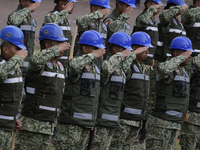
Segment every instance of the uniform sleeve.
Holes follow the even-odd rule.
[[[79,32],[80,31],[84,30],[86,28],[93,22],[98,19],[101,19],[103,16],[101,12],[97,11],[93,12],[88,15],[85,15],[78,17],[77,22]]]
[[[60,51],[59,51],[57,46],[53,46],[55,47],[52,47],[48,49],[42,50],[42,51],[35,54],[31,57],[29,61],[30,63],[29,69],[32,71],[40,71],[43,67],[44,64],[49,60],[55,57],[60,55]]]
[[[69,18],[69,14],[67,10],[62,10],[62,11],[55,13],[50,13],[47,15],[46,16],[44,20],[44,24],[49,23],[53,23],[57,24],[61,23],[62,20],[65,20]]]
[[[172,18],[177,14],[177,13],[182,12],[182,6],[176,6],[172,7],[168,8],[170,9],[163,10],[159,16],[160,22],[162,25],[165,25],[170,23]]]
[[[196,71],[200,71],[200,54],[197,55],[199,56],[195,56],[192,61],[193,64],[192,64]]]
[[[130,77],[131,75],[131,68],[130,67],[133,61],[134,59],[135,61],[136,55],[134,52],[131,52],[127,57],[125,61],[123,63],[123,70],[127,77],[127,81]]]
[[[17,55],[14,56],[8,61],[2,64],[0,64],[0,80],[4,80],[3,81],[7,79],[8,74],[12,72],[13,71],[15,71],[18,67],[22,66],[24,62],[23,58]]]
[[[82,69],[86,66],[84,65],[90,64],[95,58],[96,60],[96,56],[92,53],[88,53],[90,54],[83,55],[72,59],[69,63],[69,74],[71,77],[76,76],[82,73]]]
[[[25,8],[14,12],[8,17],[8,23],[9,25],[13,25],[17,26],[21,24],[26,17],[27,17],[30,12],[31,14],[30,8],[29,10],[26,6]]]
[[[109,79],[111,74],[115,71],[116,67],[121,66],[123,65],[121,65],[124,59],[124,57],[123,53],[119,53],[121,52],[117,53],[114,55],[110,57],[108,61],[104,61],[102,65],[101,72],[101,83],[105,85],[105,83],[106,85]]]
[[[111,32],[116,32],[120,29],[123,28],[124,25],[126,21],[129,17],[127,14],[123,13],[117,18],[118,19],[114,21],[112,18],[108,18],[104,20],[104,22],[107,26],[108,30],[113,31]]]
[[[181,20],[183,25],[186,27],[190,27],[189,28],[193,26],[196,20],[196,17],[197,19],[200,15],[200,7],[196,7],[198,8],[192,8],[184,12],[184,14],[182,16],[182,20]]]
[[[185,61],[185,57],[181,55],[177,56],[179,57],[175,57],[169,60],[170,61],[163,62],[158,65],[158,71],[159,79],[162,80],[167,79],[171,73],[175,70],[176,70],[176,69],[179,65]]]
[[[143,14],[139,16],[137,20],[136,25],[138,28],[146,27],[149,23],[150,20],[154,13],[155,12],[157,12],[156,6],[152,5],[151,5],[147,11]]]

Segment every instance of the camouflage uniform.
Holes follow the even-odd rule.
[[[159,149],[166,150],[173,149],[178,133],[178,132],[181,128],[181,125],[178,123],[173,122],[161,119],[150,115],[147,121],[146,126],[146,134],[147,132],[146,139],[146,149],[148,150],[152,150]],[[158,65],[158,74],[160,79],[167,82],[171,82],[172,78],[171,80],[170,73],[171,73],[178,67],[179,71],[180,71],[180,75],[184,75],[185,73],[184,74],[185,69],[180,67],[177,66],[186,60],[184,56],[179,56],[174,58],[173,58],[169,61],[167,61]]]
[[[14,71],[20,72],[18,68],[23,65],[24,61],[22,57],[16,55],[14,56],[8,61],[6,62],[4,59],[1,63],[0,61],[0,83],[4,83],[4,82],[7,78],[10,73]],[[0,149],[2,150],[6,150],[10,149],[10,147],[11,145],[13,132],[11,131],[0,130]],[[2,102],[0,102],[1,104],[1,106],[3,106]],[[0,58],[1,59],[3,59],[1,55]],[[0,125],[3,127],[3,124]],[[8,124],[4,125],[7,126],[7,125]]]
[[[22,126],[17,134],[16,133],[15,148],[18,150],[28,150],[26,149],[33,150],[41,149],[44,150],[48,150],[49,147],[51,142],[51,136],[54,130],[55,124],[47,121],[42,121],[28,117],[27,117],[22,114],[23,115],[18,118],[22,122]],[[55,46],[48,49],[42,50],[41,52],[37,53],[30,59],[30,63],[29,70],[30,70],[34,73],[43,72],[44,68],[44,66],[48,60],[60,55],[60,51],[59,51],[57,46]],[[57,64],[53,64],[53,68],[54,67],[58,69],[59,68]],[[22,109],[22,113],[25,107]],[[38,72],[33,72],[33,71],[37,71]]]
[[[130,30],[130,26],[128,25],[127,21],[129,18],[129,16],[127,14],[123,13],[119,16],[117,15],[116,10],[115,8],[110,15],[105,18],[103,22],[106,24],[108,32],[107,30],[107,41],[108,41],[112,34],[118,31],[120,32],[124,32],[128,34],[129,34]],[[110,52],[108,48],[108,44],[106,47],[107,47],[106,56],[105,54],[104,59],[108,59],[110,56]]]
[[[79,126],[77,125],[72,125],[69,123],[60,123],[60,120],[58,119],[57,131],[55,139],[55,149],[58,150],[84,150],[87,146],[89,140],[90,132],[90,127]],[[69,68],[68,66],[69,74],[68,72],[70,81],[75,82],[75,83],[78,82],[82,74],[83,70],[87,65],[91,67],[89,68],[92,69],[93,63],[92,63],[96,58],[94,54],[90,53],[89,54],[83,55],[72,59],[69,63]],[[61,115],[62,113],[62,108],[61,110]]]
[[[23,31],[24,35],[24,43],[27,48],[28,54],[28,55],[25,59],[24,65],[25,66],[21,67],[23,73],[26,74],[28,69],[29,64],[29,60],[32,55],[33,55],[34,51],[34,45],[35,33],[37,25],[35,20],[33,19],[31,15],[30,16],[31,11],[26,7],[22,9],[21,5],[19,4],[18,8],[12,13],[8,16],[8,20],[7,24],[10,25],[14,25],[18,27]]]
[[[200,141],[199,143],[200,135],[200,113],[193,111],[195,110],[190,109],[190,105],[189,107],[188,114],[187,118],[183,124],[182,123],[181,129],[181,133],[180,131],[181,136],[180,141],[181,149],[184,150],[191,150],[200,149]],[[195,57],[192,60],[193,63],[192,64],[194,68],[196,74],[199,74],[200,70],[200,55],[199,55]],[[193,78],[192,76],[191,81],[191,91],[194,91],[193,94],[190,95],[190,104],[193,103],[196,98],[193,96],[197,96],[194,93],[196,88],[199,88],[194,85],[193,87],[193,82],[196,82],[196,80],[192,82]],[[194,78],[196,78],[195,76]],[[196,79],[198,80],[200,79]]]
[[[44,24],[50,23],[54,23],[59,25],[63,31],[65,37],[69,39],[67,42],[71,44],[72,38],[72,36],[70,24],[68,18],[69,18],[69,14],[67,10],[58,11],[60,10],[58,10],[58,6],[56,5],[53,11],[51,11],[45,16],[44,20]],[[62,63],[65,68],[68,66],[68,60],[70,53],[69,49],[65,51],[64,52],[63,56],[58,58],[58,60]]]
[[[79,39],[84,32],[89,30],[93,30],[97,31],[102,35],[103,39],[104,45],[106,44],[107,36],[107,28],[105,24],[100,20],[103,16],[101,12],[97,11],[93,12],[89,13],[91,14],[81,16],[77,19],[76,23],[78,27],[78,31],[76,39],[75,51],[74,53],[76,54],[78,49],[80,49],[80,47],[78,43]],[[103,60],[103,56],[101,56],[101,57],[94,61],[94,62],[98,67],[99,68],[101,67]]]
[[[116,149],[116,145],[115,144],[120,142],[121,145],[121,140],[118,140],[122,137],[118,135],[122,133],[117,133],[118,129],[117,127],[116,129],[108,124],[107,127],[99,127],[98,124],[98,120],[97,123],[97,130],[96,137],[95,135],[93,141],[92,145],[92,149],[97,150],[101,150]],[[111,76],[118,66],[121,70],[123,68],[124,73],[129,69],[132,62],[136,57],[135,53],[133,52],[131,52],[128,56],[126,60],[126,61],[123,62],[124,58],[124,56],[122,53],[118,53],[110,57],[108,61],[104,61],[101,70],[101,83],[102,85],[106,85],[110,79],[111,77]],[[113,142],[113,133],[116,137]],[[107,112],[107,113],[111,114],[108,112]],[[111,139],[112,141],[112,143],[111,143]],[[100,103],[101,105],[101,102]]]

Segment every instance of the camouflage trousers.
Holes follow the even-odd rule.
[[[51,142],[51,135],[34,132],[31,132],[22,130],[18,130],[20,131],[16,134],[15,146],[15,150],[48,150],[50,146]]]
[[[160,127],[147,125],[146,128],[146,150],[172,150],[175,144],[178,134],[179,130],[175,129],[162,128]]]
[[[9,150],[11,145],[13,132],[11,132],[0,130],[0,150]]]
[[[136,138],[138,134],[139,130],[140,127],[137,127],[125,124],[121,122],[120,124],[120,128],[116,128],[114,131],[114,134],[111,142],[110,149],[111,150],[133,150],[133,145]]]
[[[87,128],[83,127],[74,125],[60,124],[58,123],[56,132],[55,141],[55,150],[83,150],[87,147],[89,139],[90,132],[90,128]]]
[[[181,134],[180,141],[181,149],[184,150],[200,150],[200,126],[191,124],[187,122],[184,122],[182,125],[181,130]]]
[[[97,127],[97,132],[93,139],[92,146],[92,148],[90,149],[95,150],[109,150],[110,145],[114,132],[114,128],[102,127]]]

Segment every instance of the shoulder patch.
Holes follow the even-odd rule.
[[[13,71],[9,74],[14,75],[14,71]]]
[[[136,72],[140,72],[138,67],[134,64],[134,69]]]
[[[178,68],[174,71],[176,71],[177,75],[180,75],[180,70]]]
[[[119,76],[120,74],[120,70],[117,66],[116,71],[116,72]]]
[[[95,28],[96,26],[94,22],[90,24],[92,28]]]
[[[106,24],[107,28],[108,26],[110,22],[111,21],[107,21]]]
[[[105,24],[103,23],[102,25],[104,30],[107,31],[107,28]]]
[[[125,23],[126,29],[128,29],[129,31],[130,27],[128,24],[129,23]]]
[[[57,62],[58,66],[60,67],[61,71],[64,71],[64,68],[62,64],[58,61]]]
[[[175,21],[177,20],[173,18],[173,21],[175,25],[178,25],[177,21]]]
[[[85,67],[88,72],[90,71],[90,67],[91,66],[87,65]]]
[[[25,17],[24,22],[26,25],[27,23],[27,19]]]
[[[52,69],[53,67],[53,63],[52,65],[51,61],[49,61],[46,63],[49,68]]]

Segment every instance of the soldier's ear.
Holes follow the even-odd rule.
[[[2,48],[2,51],[5,56],[9,53],[9,49],[5,44]]]
[[[97,8],[94,4],[91,8],[92,13],[93,12],[97,11]]]
[[[86,54],[88,49],[87,46],[83,45],[82,48],[82,53],[85,54]]]
[[[147,3],[147,10],[152,4],[151,3]]]

